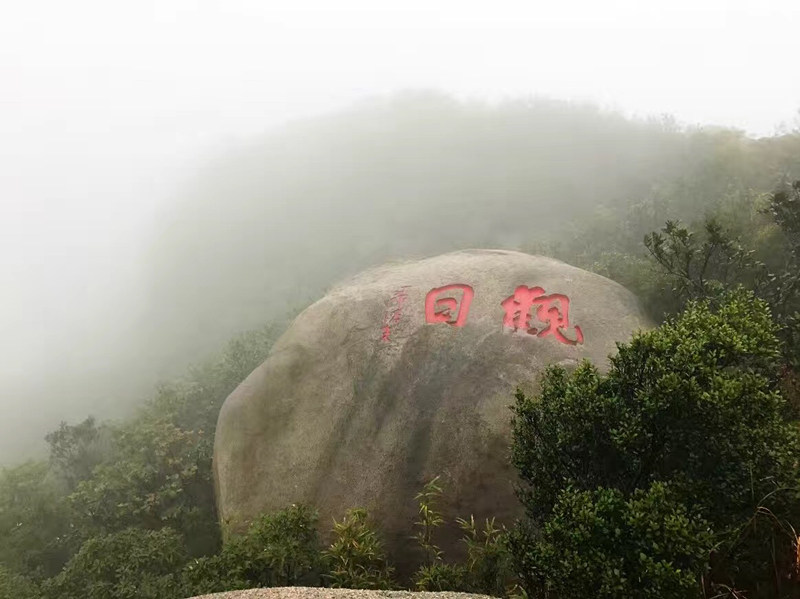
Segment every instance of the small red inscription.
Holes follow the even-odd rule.
[[[426,323],[436,323],[443,322],[458,327],[463,327],[466,321],[474,292],[471,286],[460,284],[452,284],[430,290],[426,296],[425,305]]]
[[[541,337],[552,335],[555,339],[564,344],[573,345],[582,344],[584,339],[580,326],[575,326],[575,339],[570,339],[564,334],[570,328],[569,315],[569,308],[570,300],[566,295],[560,294],[545,295],[544,289],[540,287],[528,287],[523,285],[516,288],[513,295],[500,303],[505,311],[503,325],[516,330],[523,329],[529,334]],[[531,310],[536,305],[536,318],[546,327],[536,328],[531,326]]]
[[[406,290],[409,286],[404,286],[399,289],[392,295],[383,320],[381,341],[387,342],[391,341],[392,326],[400,321],[402,316],[403,306],[408,296]]]

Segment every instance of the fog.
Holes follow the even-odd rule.
[[[119,416],[149,394],[155,384],[218,347],[232,334],[300,307],[338,278],[372,263],[482,243],[520,247],[530,241],[508,215],[526,198],[556,197],[571,178],[608,174],[588,196],[575,190],[573,202],[558,209],[564,223],[595,200],[613,201],[618,185],[629,199],[647,194],[652,177],[669,177],[691,164],[694,155],[675,131],[700,125],[733,128],[755,138],[790,132],[799,127],[800,6],[794,1],[633,2],[445,2],[199,1],[118,2],[39,0],[0,4],[0,409],[0,463],[40,451],[42,436],[62,419]],[[454,212],[464,220],[459,231],[442,235],[437,227],[424,228],[421,213],[445,219]],[[493,162],[485,177],[458,184],[459,173]],[[480,208],[489,198],[506,211],[489,224]],[[573,119],[579,135],[550,154]],[[548,166],[530,176],[523,157]],[[513,140],[513,131],[526,129],[537,142]],[[458,146],[473,148],[469,156],[448,156]],[[388,137],[384,161],[374,155]],[[415,201],[404,218],[396,210]],[[429,211],[434,196],[446,204]],[[574,166],[557,157],[576,156]]]

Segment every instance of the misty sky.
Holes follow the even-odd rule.
[[[98,315],[111,314],[120,301],[135,306],[137,290],[124,286],[138,275],[139,257],[155,207],[193,176],[197,158],[291,118],[342,108],[365,97],[411,88],[432,88],[464,97],[494,100],[523,94],[592,101],[634,115],[671,113],[681,122],[728,125],[762,136],[795,125],[800,101],[800,1],[735,0],[650,2],[632,1],[534,2],[405,0],[391,3],[376,0],[314,1],[224,0],[218,1],[0,0],[0,397],[33,375],[59,366],[43,360],[53,347],[73,346],[63,363],[103,368],[104,348],[125,331],[98,330]]]

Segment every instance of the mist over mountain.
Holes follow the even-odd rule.
[[[731,129],[686,127],[665,116],[639,120],[591,105],[534,97],[495,102],[464,101],[435,91],[411,91],[363,101],[348,109],[291,122],[199,158],[183,185],[142,224],[136,247],[125,264],[108,264],[103,272],[115,291],[85,319],[78,345],[66,332],[43,354],[52,356],[39,373],[4,387],[13,412],[0,426],[0,450],[9,462],[42,446],[42,435],[63,419],[74,420],[89,412],[105,418],[124,414],[152,392],[155,385],[219,350],[231,336],[296,312],[319,297],[331,284],[370,265],[474,247],[518,249],[548,254],[613,277],[613,251],[641,252],[641,238],[669,218],[696,219],[731,197],[771,191],[780,183],[800,176],[800,134],[755,139]]]
[[[411,259],[456,249],[480,247],[557,251],[577,246],[590,228],[610,225],[605,244],[595,246],[598,254],[622,238],[636,240],[674,215],[701,216],[724,196],[753,189],[766,192],[786,178],[797,174],[800,160],[798,136],[753,140],[738,131],[679,127],[671,118],[635,120],[591,106],[536,98],[493,104],[458,101],[446,95],[430,92],[411,92],[364,103],[347,111],[291,123],[205,164],[199,177],[158,218],[147,270],[148,302],[145,326],[157,361],[191,360],[218,346],[233,333],[308,304],[341,277],[385,261]],[[652,208],[634,227],[627,219],[631,208],[649,202]]]

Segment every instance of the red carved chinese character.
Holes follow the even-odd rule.
[[[391,326],[400,322],[402,315],[402,309],[408,294],[406,290],[409,286],[403,286],[394,293],[389,302],[395,304],[394,309],[387,307],[384,317],[382,331],[381,341],[387,342],[391,341]]]
[[[529,288],[525,286],[518,286],[513,295],[506,299],[501,304],[506,311],[503,322],[504,326],[517,330],[524,329],[530,334],[542,337],[549,335],[554,336],[559,342],[570,345],[582,344],[584,339],[579,325],[574,327],[576,340],[568,339],[564,333],[570,327],[569,318],[569,299],[566,295],[558,294],[544,295],[544,289],[540,287]],[[548,326],[540,329],[531,326],[531,309],[536,306],[536,319]]]
[[[433,323],[443,322],[458,327],[464,327],[474,293],[473,288],[467,285],[453,284],[430,290],[426,296],[425,307],[426,323]],[[461,291],[461,302],[457,299],[458,292],[454,298],[452,293]]]

